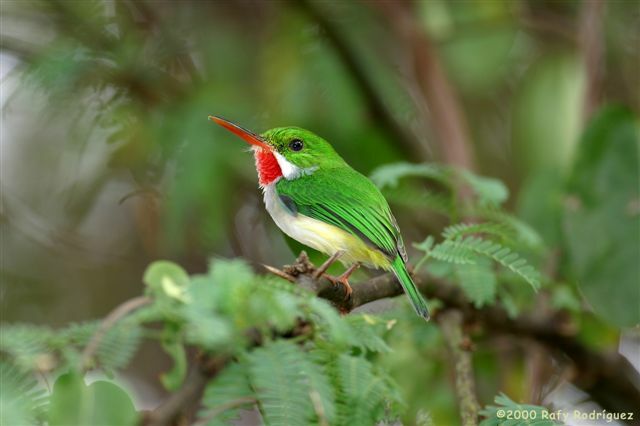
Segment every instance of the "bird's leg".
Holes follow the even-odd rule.
[[[344,250],[341,250],[337,251],[326,260],[321,266],[317,268],[313,274],[313,278],[317,280],[319,278],[324,274],[327,270],[338,258],[344,254]]]
[[[343,285],[345,288],[346,295],[345,299],[349,299],[353,290],[349,284],[348,279],[352,273],[360,267],[360,263],[354,263],[342,274],[338,278],[324,273],[324,277],[328,279],[332,284],[337,285]]]

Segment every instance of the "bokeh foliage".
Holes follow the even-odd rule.
[[[607,2],[601,17],[597,112],[584,113],[591,81],[580,24],[587,1],[421,1],[413,3],[415,25],[429,38],[457,95],[466,121],[477,174],[443,164],[439,147],[448,141],[437,133],[407,58],[411,55],[375,2],[141,1],[4,0],[2,6],[2,268],[2,377],[11,387],[3,388],[3,422],[50,420],[50,423],[131,421],[139,415],[114,420],[109,413],[78,409],[74,421],[65,405],[74,400],[81,409],[109,399],[124,417],[132,412],[131,391],[120,382],[121,374],[174,392],[186,380],[191,347],[234,357],[232,365],[208,384],[200,418],[228,419],[215,411],[228,400],[248,399],[230,411],[260,403],[264,420],[277,425],[279,415],[318,422],[317,401],[289,391],[268,380],[276,359],[291,360],[279,373],[281,381],[317,390],[328,424],[358,424],[350,415],[389,420],[399,416],[406,423],[456,424],[456,397],[448,373],[448,358],[439,327],[416,320],[404,305],[379,315],[338,317],[329,305],[276,280],[258,275],[242,261],[209,260],[214,256],[243,258],[254,265],[290,263],[302,246],[283,238],[263,211],[251,160],[243,145],[205,120],[208,114],[220,114],[256,131],[282,125],[305,126],[329,140],[351,165],[370,176],[391,202],[415,266],[459,286],[476,308],[503,306],[513,318],[524,313],[559,312],[575,321],[578,339],[596,349],[617,350],[622,333],[640,322],[640,247],[638,100],[638,13],[632,1]],[[529,359],[531,348],[515,341],[505,345],[485,330],[471,330],[480,403],[487,405],[502,391],[495,403],[508,407],[518,400],[541,404],[545,391],[534,394],[522,360],[499,365],[505,358]],[[99,319],[124,300],[145,293],[155,302],[109,329],[91,361],[111,378],[87,384],[80,378],[82,351],[99,329]],[[334,28],[388,113],[415,146],[400,143],[380,119],[333,39],[329,28]],[[289,332],[301,317],[319,327],[310,340],[296,344],[276,338],[254,350],[242,331],[257,326],[263,335]],[[57,381],[44,400],[36,372]],[[381,411],[380,392],[391,395]],[[175,263],[148,263],[167,258]],[[318,13],[333,26],[322,25]],[[490,421],[494,407],[484,410]]]

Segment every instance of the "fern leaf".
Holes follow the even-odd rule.
[[[198,413],[198,417],[201,423],[210,426],[224,426],[236,424],[239,417],[239,411],[244,408],[248,408],[254,404],[255,394],[251,389],[248,377],[246,371],[246,365],[239,363],[234,363],[225,368],[218,376],[207,385],[202,401],[204,408]]]
[[[476,259],[475,255],[481,255],[489,257],[525,280],[536,290],[540,287],[539,278],[537,271],[516,253],[498,243],[487,240],[477,237],[469,237],[465,238],[458,238],[454,240],[446,240],[435,247],[431,252],[431,256],[437,259],[459,264],[467,264],[476,263]]]
[[[485,222],[487,223],[460,223],[449,226],[443,230],[442,235],[446,240],[452,240],[474,234],[486,234],[493,235],[507,239],[511,238],[509,230],[504,224]]]
[[[32,369],[38,357],[51,351],[51,346],[49,341],[53,333],[51,329],[47,327],[24,324],[13,324],[0,327],[0,350],[4,353],[8,354],[12,357],[15,364],[26,370]]]
[[[475,237],[471,237],[466,239],[460,240],[460,243],[479,254],[487,256],[491,258],[522,278],[530,284],[535,291],[540,287],[539,275],[535,269],[516,253],[510,249],[494,242]]]
[[[499,209],[489,206],[485,206],[470,210],[470,214],[484,218],[503,225],[514,233],[514,238],[518,241],[533,249],[541,249],[544,245],[541,235],[532,227],[518,218]]]
[[[140,326],[128,322],[124,322],[113,327],[107,332],[100,343],[96,353],[98,361],[101,367],[108,371],[111,371],[126,366],[135,354],[142,340],[142,330]]]
[[[300,360],[306,355],[294,343],[283,341],[276,341],[253,351],[248,357],[250,381],[257,395],[260,409],[266,424],[272,426],[293,426],[307,424],[315,413],[313,404],[308,393],[300,392],[300,388],[305,388],[305,377],[302,373],[303,364]]]
[[[381,335],[386,326],[382,319],[364,314],[360,315],[353,315],[347,316],[344,320],[348,323],[352,330],[353,340],[351,341],[352,345],[358,347],[363,350],[374,352],[386,353],[391,352],[391,348],[385,342]]]
[[[30,374],[23,372],[18,368],[2,361],[0,364],[0,381],[2,389],[0,393],[0,425],[21,425],[40,424],[40,420],[44,415],[48,401],[48,397],[45,391],[39,387],[38,383]]]
[[[446,240],[436,246],[429,252],[430,256],[436,259],[451,263],[460,264],[472,264],[476,262],[477,257],[473,250],[463,244],[461,244],[457,241]]]
[[[339,347],[347,347],[351,345],[355,337],[352,330],[335,309],[326,301],[315,296],[307,301],[308,306],[311,311],[309,315],[316,325],[319,335]]]
[[[482,261],[479,260],[476,264],[460,265],[455,265],[455,271],[460,285],[467,296],[474,304],[478,308],[494,302],[496,297],[496,291],[497,281],[494,273],[491,268],[491,264],[488,260]]]
[[[311,423],[324,424],[334,424],[334,420],[336,415],[336,404],[334,390],[322,367],[313,362],[311,357],[300,358],[300,367],[305,379],[306,390],[312,403],[315,416],[311,419]]]
[[[480,424],[480,426],[521,426],[525,425],[536,426],[558,426],[562,424],[548,418],[548,410],[542,406],[523,404],[519,404],[508,398],[505,394],[501,393],[500,395],[496,396],[494,402],[498,405],[488,405],[479,413],[486,418]],[[513,412],[529,414],[529,418],[522,418],[506,420],[503,414],[498,415],[499,410],[504,414],[504,409]],[[547,414],[546,417],[543,413]]]
[[[375,424],[384,416],[384,404],[386,387],[383,379],[373,374],[372,366],[365,358],[342,354],[338,358],[336,367],[342,395],[338,405],[340,424],[351,425],[360,425]]]

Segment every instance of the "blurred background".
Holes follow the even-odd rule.
[[[587,314],[582,324],[603,347],[616,348],[620,328],[637,325],[640,308],[637,265],[640,209],[637,145],[640,5],[634,1],[454,1],[436,0],[387,2],[289,1],[2,0],[1,7],[1,237],[2,322],[35,322],[54,326],[103,316],[120,302],[142,292],[141,274],[149,262],[161,258],[177,261],[191,272],[203,271],[210,256],[243,257],[255,264],[281,265],[292,262],[300,247],[285,239],[264,211],[252,158],[243,142],[206,120],[209,113],[223,116],[257,132],[288,124],[307,128],[328,139],[351,165],[366,175],[378,166],[395,161],[447,163],[503,180],[511,192],[506,207],[537,230],[548,249],[544,271],[559,276]],[[419,241],[447,224],[443,217],[391,201],[407,242]],[[141,376],[165,367],[165,357],[149,347],[131,369]],[[596,116],[593,151],[580,154],[583,131]],[[628,330],[632,353],[638,356],[637,335]],[[521,393],[519,377],[507,377],[505,383]]]

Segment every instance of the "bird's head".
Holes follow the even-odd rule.
[[[266,185],[281,177],[289,180],[312,174],[315,170],[344,166],[344,161],[327,141],[319,136],[307,130],[296,127],[282,127],[271,129],[259,135],[254,133],[224,119],[210,115],[210,119],[240,137],[253,146],[256,163],[261,185]]]

